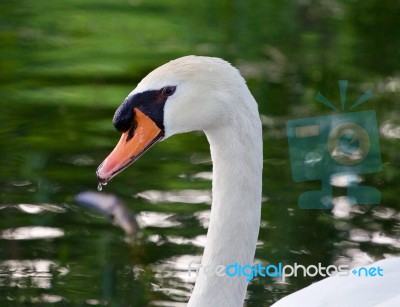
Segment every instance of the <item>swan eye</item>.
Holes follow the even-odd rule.
[[[173,95],[176,89],[176,86],[166,86],[168,87],[164,87],[162,90],[162,92],[165,96],[169,96]]]

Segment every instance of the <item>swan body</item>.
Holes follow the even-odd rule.
[[[212,203],[210,220],[204,252],[201,263],[202,267],[215,268],[220,265],[226,266],[235,263],[242,265],[252,265],[260,226],[261,210],[262,166],[262,131],[257,104],[238,71],[228,63],[218,58],[187,56],[172,61],[156,69],[146,76],[128,96],[116,112],[113,121],[114,126],[122,133],[121,139],[111,153],[98,168],[97,175],[100,183],[106,183],[137,159],[154,144],[175,134],[198,130],[204,131],[209,142],[213,164]],[[222,276],[213,272],[206,274],[200,270],[188,306],[227,306],[231,307],[243,306],[247,287],[247,282],[244,276],[238,277]],[[275,306],[328,306],[313,304],[312,294],[304,305],[298,296],[291,296]],[[304,291],[309,292],[314,287],[318,287],[313,285]],[[339,289],[340,282],[335,281]]]
[[[378,261],[366,267],[368,270],[372,267],[381,269],[384,276],[359,276],[351,274],[344,276],[334,276],[324,279],[285,297],[274,304],[270,307],[294,307],[298,306],[317,307],[323,306],[324,307],[355,307],[359,306],[366,307],[400,307],[400,258],[390,258]]]

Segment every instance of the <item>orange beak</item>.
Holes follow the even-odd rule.
[[[131,129],[123,133],[118,143],[114,149],[104,161],[100,165],[97,170],[97,176],[100,183],[106,183],[123,170],[139,158],[142,154],[163,137],[163,131],[154,123],[155,122],[137,108],[134,109],[136,122],[136,127],[134,131]],[[132,132],[134,133],[132,137]]]

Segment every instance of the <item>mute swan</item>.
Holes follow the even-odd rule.
[[[261,216],[261,196],[263,159],[262,150],[262,130],[257,105],[239,72],[227,62],[217,58],[186,56],[170,62],[156,69],[146,76],[128,96],[115,113],[113,124],[122,134],[118,144],[97,170],[97,176],[100,183],[106,183],[136,160],[147,150],[157,142],[175,134],[198,130],[204,131],[209,142],[213,164],[212,206],[207,241],[201,263],[203,267],[214,267],[236,263],[244,265],[253,263]],[[200,271],[188,305],[204,307],[213,306],[243,306],[247,285],[245,277],[216,276],[217,274],[204,274]],[[286,303],[283,301],[276,306],[323,306],[327,306],[327,298],[338,295],[339,287],[329,289],[329,281],[335,277],[326,279],[328,282],[317,289],[319,295],[307,294],[308,300],[297,293],[289,296]],[[321,294],[325,291],[329,295],[325,297]],[[392,268],[400,266],[398,261]],[[367,306],[361,304],[350,306]],[[312,298],[320,299],[319,303]]]

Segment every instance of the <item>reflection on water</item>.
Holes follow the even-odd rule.
[[[334,264],[364,265],[372,260],[400,255],[400,221],[398,188],[400,180],[399,145],[400,134],[398,36],[400,7],[397,1],[384,4],[371,0],[318,2],[298,1],[215,1],[200,5],[194,2],[138,1],[34,1],[28,4],[5,0],[0,3],[1,28],[0,123],[0,197],[0,305],[43,304],[135,306],[183,306],[192,291],[194,277],[187,274],[188,262],[200,263],[210,216],[212,170],[209,147],[203,134],[197,133],[174,137],[158,144],[131,167],[103,188],[106,192],[120,197],[128,210],[136,213],[142,237],[133,244],[126,244],[124,231],[112,225],[109,220],[75,204],[74,195],[95,188],[96,182],[95,169],[114,145],[119,136],[114,132],[111,122],[115,109],[143,76],[152,69],[173,58],[190,53],[224,57],[240,68],[259,105],[264,132],[264,163],[262,219],[256,259],[265,263]],[[292,181],[286,127],[287,120],[334,114],[319,107],[314,98],[319,90],[331,101],[340,104],[337,89],[337,79],[349,79],[348,101],[356,102],[359,95],[370,88],[375,96],[360,111],[373,109],[376,113],[382,157],[382,172],[332,177],[333,210],[302,210],[297,207],[297,198],[302,192],[320,189],[320,183],[313,181],[298,183]],[[278,299],[319,279],[291,277],[281,284],[269,279],[254,279],[249,285],[248,306],[268,306]],[[350,205],[344,187],[350,182],[374,187],[381,192],[382,200],[379,206]],[[308,165],[317,165],[321,158],[315,151],[306,158]]]
[[[161,202],[178,203],[189,203],[193,204],[204,203],[211,204],[211,190],[190,190],[168,191],[162,191],[150,190],[148,191],[144,191],[137,194],[136,196],[144,199],[150,202],[155,203]]]
[[[178,245],[191,245],[200,247],[204,247],[206,243],[206,236],[204,235],[200,235],[198,236],[190,239],[179,237],[173,236],[169,236],[167,237],[168,241]]]
[[[209,210],[205,210],[207,211],[198,211],[194,213],[194,215],[198,220],[201,225],[205,228],[208,228],[210,219],[210,215],[211,211]]]
[[[6,229],[1,232],[1,238],[8,240],[21,240],[40,239],[44,239],[55,238],[59,237],[64,236],[64,232],[62,229],[49,227],[33,226],[29,226],[27,227],[20,227],[13,229]]]
[[[345,187],[357,184],[361,182],[362,180],[361,176],[357,175],[359,174],[349,173],[345,174],[347,173],[341,174],[342,173],[337,173],[330,177],[330,184],[333,186],[341,187]]]
[[[156,227],[163,228],[172,227],[176,227],[181,225],[181,223],[173,220],[174,214],[167,214],[158,212],[142,211],[137,217],[141,228],[146,227]]]
[[[382,136],[390,139],[400,139],[400,125],[396,125],[390,121],[386,121],[381,125],[380,130],[380,132]]]
[[[108,218],[117,226],[121,227],[125,231],[127,235],[130,240],[134,240],[135,236],[139,233],[139,228],[134,213],[117,197],[113,195],[109,194],[90,191],[85,191],[76,195],[75,199],[77,203],[85,207],[87,207]]]
[[[59,276],[63,276],[69,273],[69,270],[55,262],[50,260],[40,259],[36,260],[8,260],[0,262],[0,285],[19,288],[27,288],[32,287],[37,288],[48,289],[52,288],[52,282],[53,272],[56,272]]]
[[[17,208],[24,212],[32,214],[38,214],[43,213],[46,211],[57,213],[65,213],[66,209],[61,206],[57,205],[47,204],[34,205],[30,204],[20,204],[15,206]]]

